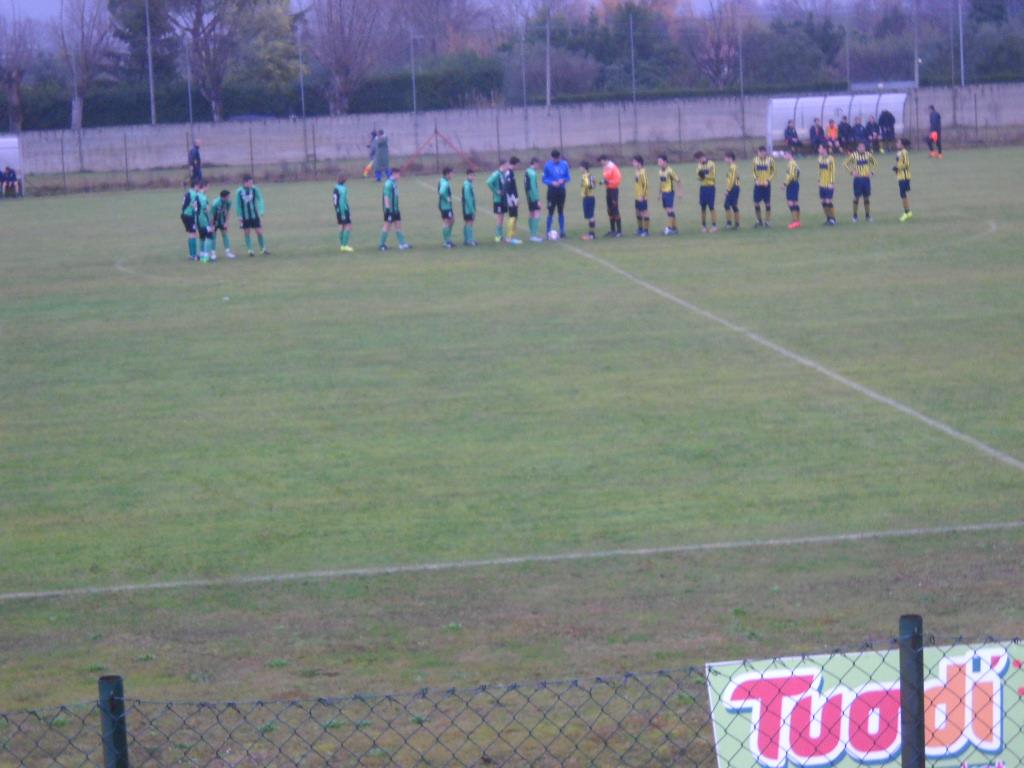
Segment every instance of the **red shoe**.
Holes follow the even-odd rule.
[[[788,229],[796,229],[801,227],[801,223],[798,221],[791,221],[787,226]]]

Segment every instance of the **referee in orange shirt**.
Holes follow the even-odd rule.
[[[606,187],[606,200],[610,229],[605,237],[622,237],[622,226],[619,205],[619,190],[622,180],[622,175],[618,166],[606,156],[600,156],[597,161],[603,166],[602,182]]]

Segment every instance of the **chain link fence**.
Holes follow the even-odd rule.
[[[723,768],[799,765],[897,765],[911,718],[921,727],[924,749],[909,765],[1014,766],[1024,764],[1024,647],[1020,640],[967,642],[957,640],[940,647],[903,655],[924,660],[919,713],[909,715],[901,689],[901,656],[899,639],[880,646],[865,645],[853,651],[736,662],[649,673],[551,682],[295,701],[195,703],[138,701],[119,696],[100,703],[0,715],[0,766],[194,766],[250,768],[276,766],[703,766]]]

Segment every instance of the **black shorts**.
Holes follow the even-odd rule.
[[[388,210],[384,212],[384,221],[387,223],[394,223],[401,222],[401,215],[400,211],[392,211]]]
[[[493,213],[497,215],[505,214],[507,212],[507,208],[506,203],[502,201],[503,202],[493,202]]]
[[[214,231],[210,228],[206,226],[197,225],[196,229],[197,237],[200,239],[212,239],[214,235]]]
[[[619,189],[606,189],[606,203],[608,211],[608,215],[611,217],[620,217],[619,202]]]
[[[464,222],[469,223],[473,223],[475,220],[475,213],[469,213],[463,212],[463,218]]]
[[[799,199],[799,195],[800,185],[798,181],[794,181],[787,185],[785,189],[787,203],[797,203]]]
[[[194,234],[197,230],[195,217],[190,217],[183,214],[180,217],[186,231],[190,234]]]
[[[871,181],[870,177],[855,177],[853,181],[853,190],[854,198],[870,198],[871,194]]]
[[[558,213],[563,213],[566,200],[566,188],[563,186],[554,187],[549,185],[547,196],[547,209],[549,214],[554,213],[557,208]]]
[[[227,232],[227,226],[225,222],[220,222],[214,225],[214,230],[216,231],[223,232]]]
[[[344,225],[349,225],[352,223],[351,219],[351,215],[350,211],[342,213],[336,211],[336,216],[337,222],[339,226]]]
[[[910,180],[898,180],[899,193],[901,199],[905,198],[911,190],[911,184]]]
[[[245,218],[241,219],[240,225],[243,230],[252,229],[261,229],[261,220],[259,216],[252,218]]]
[[[596,201],[595,197],[590,196],[582,198],[583,212],[584,218],[589,221],[592,221],[595,217]]]
[[[531,213],[535,212],[539,212],[541,209],[540,200],[528,200],[528,209]]]
[[[507,214],[512,218],[518,218],[519,212],[519,205],[507,205]]]
[[[448,221],[454,219],[454,214],[453,210],[449,209],[439,209],[442,221]]]
[[[648,209],[648,202],[645,198],[644,200],[635,200],[635,209],[637,213],[645,213]]]

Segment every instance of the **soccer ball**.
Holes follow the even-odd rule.
[[[553,241],[557,241],[560,236],[558,230],[551,230],[548,234],[548,239]]]

